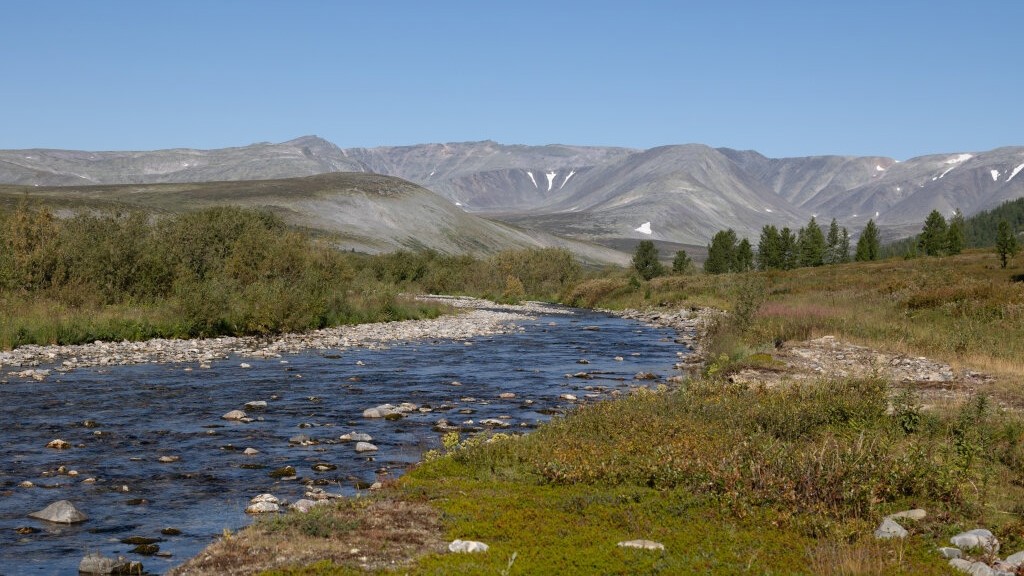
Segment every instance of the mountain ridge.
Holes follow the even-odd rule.
[[[37,149],[0,151],[0,183],[49,186],[222,181],[290,178],[330,172],[370,172],[399,177],[429,189],[464,211],[581,240],[615,244],[647,238],[686,245],[704,245],[717,230],[729,227],[754,240],[763,224],[800,227],[813,215],[826,224],[832,217],[855,233],[872,217],[883,229],[906,230],[934,209],[948,215],[957,208],[969,215],[1024,195],[1024,147],[1001,147],[994,150],[932,154],[899,161],[883,156],[851,156],[831,155],[771,158],[753,150],[715,148],[698,143],[668,145],[642,150],[628,148],[555,144],[539,146],[501,144],[493,141],[436,143],[368,148],[341,148],[327,140],[311,134],[277,144],[257,143],[239,147],[204,150],[181,148],[157,151],[95,152]],[[650,235],[637,232],[649,221]]]

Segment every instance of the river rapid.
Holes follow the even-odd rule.
[[[678,374],[675,366],[688,352],[675,331],[600,313],[536,305],[504,321],[503,328],[460,337],[420,335],[380,343],[327,347],[296,347],[255,357],[230,350],[198,361],[67,367],[57,355],[33,368],[52,371],[41,382],[5,366],[0,400],[0,575],[75,573],[80,559],[90,552],[142,561],[148,573],[161,573],[194,555],[227,530],[235,531],[252,520],[243,512],[252,497],[266,492],[293,503],[313,487],[351,497],[381,478],[396,476],[439,443],[438,420],[468,432],[503,423],[507,432],[525,432],[556,414]],[[26,517],[62,498],[70,501],[89,517],[84,523],[64,526]],[[363,418],[365,408],[405,402],[420,407],[399,420]],[[121,540],[132,536],[158,539],[159,556],[141,556]],[[379,450],[361,454],[338,436],[351,432],[368,433]],[[246,411],[252,422],[225,421],[221,416],[252,401],[266,401],[266,408]],[[295,467],[295,479],[273,478],[270,473],[285,466]],[[67,440],[69,449],[46,448],[53,439]],[[659,380],[637,379],[643,373],[654,374]]]

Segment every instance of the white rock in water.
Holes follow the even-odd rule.
[[[247,417],[246,412],[239,410],[231,410],[223,415],[221,418],[227,420],[240,420]]]
[[[360,453],[365,452],[377,451],[378,447],[368,442],[358,442],[355,447],[356,452]]]
[[[487,419],[480,420],[480,424],[484,426],[493,427],[505,428],[510,426],[510,424],[503,420],[492,418]]]
[[[78,574],[95,575],[128,574],[143,574],[143,569],[141,563],[128,560],[122,556],[118,556],[116,559],[105,557],[98,553],[91,553],[82,558],[78,567]]]
[[[383,418],[391,414],[398,413],[395,406],[388,404],[384,404],[379,406],[367,409],[363,411],[363,418]]]
[[[70,448],[70,443],[62,439],[54,439],[47,443],[46,446],[48,448],[57,449],[61,449],[61,450]]]
[[[248,506],[245,510],[246,513],[251,514],[257,514],[278,512],[280,508],[278,504],[270,502],[258,502]]]
[[[280,500],[276,497],[269,493],[265,493],[256,496],[251,499],[249,503],[253,504],[262,502],[266,502],[275,504],[279,504]]]
[[[999,542],[989,530],[985,529],[974,529],[954,536],[949,540],[953,545],[961,549],[981,548],[992,553],[997,553],[999,549]]]
[[[489,547],[487,544],[481,542],[456,539],[449,544],[448,547],[449,551],[455,553],[478,553],[488,551]]]
[[[158,458],[158,462],[165,463],[171,463],[176,462],[180,460],[180,456],[162,456]]]
[[[658,542],[644,539],[639,539],[635,540],[617,542],[617,546],[627,548],[633,548],[647,550],[664,550],[664,545]]]
[[[352,432],[341,435],[339,438],[340,441],[349,442],[353,441],[358,442],[371,442],[373,439],[371,435],[364,433]]]
[[[890,539],[894,538],[903,539],[908,535],[908,531],[899,524],[890,518],[886,517],[882,522],[879,527],[875,530],[874,535],[876,539]]]
[[[240,366],[240,368],[246,369],[251,368],[251,365],[247,363],[241,363]]]
[[[81,512],[70,502],[66,500],[61,500],[51,504],[42,510],[28,514],[29,517],[56,523],[70,524],[75,523],[82,522],[88,519],[86,515]]]
[[[262,400],[254,401],[247,402],[244,406],[245,409],[250,410],[256,410],[263,409],[267,408],[268,404],[267,402]]]

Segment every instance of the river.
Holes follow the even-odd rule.
[[[90,551],[142,561],[148,573],[160,574],[198,552],[226,530],[235,531],[252,520],[243,512],[251,497],[266,492],[294,502],[313,484],[332,493],[352,495],[383,476],[397,476],[427,450],[438,446],[440,434],[432,429],[441,417],[470,431],[485,419],[503,419],[512,431],[526,431],[554,415],[650,382],[634,379],[642,371],[668,378],[685,347],[674,342],[675,332],[593,312],[552,307],[520,324],[522,331],[461,341],[425,340],[390,345],[387,349],[311,350],[270,359],[226,358],[201,369],[197,363],[159,364],[87,368],[55,373],[44,382],[14,378],[0,388],[0,576],[75,573],[79,560]],[[72,502],[89,517],[81,524],[60,526],[26,516],[62,498]],[[396,421],[362,418],[363,409],[403,401],[425,408]],[[157,538],[161,556],[140,556],[120,540],[133,536]],[[357,454],[353,444],[337,440],[346,432],[370,433],[378,452]],[[248,412],[254,422],[223,421],[222,415],[259,399],[267,402],[266,409]],[[273,479],[268,473],[286,465],[296,468],[297,480]],[[72,446],[63,450],[44,447],[58,437]],[[289,441],[301,434],[315,443],[301,445]],[[314,472],[317,463],[338,468]],[[162,534],[165,527],[182,531],[176,535]],[[244,448],[255,448],[259,454],[243,455]],[[588,377],[566,377],[584,372]]]

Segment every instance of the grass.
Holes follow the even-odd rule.
[[[706,379],[672,390],[641,392],[623,399],[586,406],[527,435],[473,436],[458,444],[447,437],[445,454],[432,456],[380,495],[345,501],[333,510],[261,521],[231,541],[216,544],[234,550],[234,566],[276,575],[387,573],[398,567],[405,574],[947,574],[948,565],[934,550],[959,531],[981,525],[994,529],[1008,552],[1024,546],[1021,509],[1007,510],[1022,497],[1024,426],[1018,417],[1001,412],[981,399],[949,412],[908,414],[918,409],[909,398],[891,404],[884,383],[868,380],[842,380],[756,391],[715,379]],[[380,533],[365,530],[358,510],[388,509],[397,505],[432,511],[436,521],[420,526],[417,544],[385,551],[371,563],[346,552],[366,545],[369,535],[402,534],[401,515],[369,514],[384,521]],[[930,516],[921,522],[902,521],[912,534],[906,541],[876,541],[871,534],[883,515],[911,507],[924,507]],[[442,553],[439,545],[457,538],[484,541],[492,547],[486,554],[465,555]],[[664,553],[618,548],[616,542],[640,538],[662,542]]]

